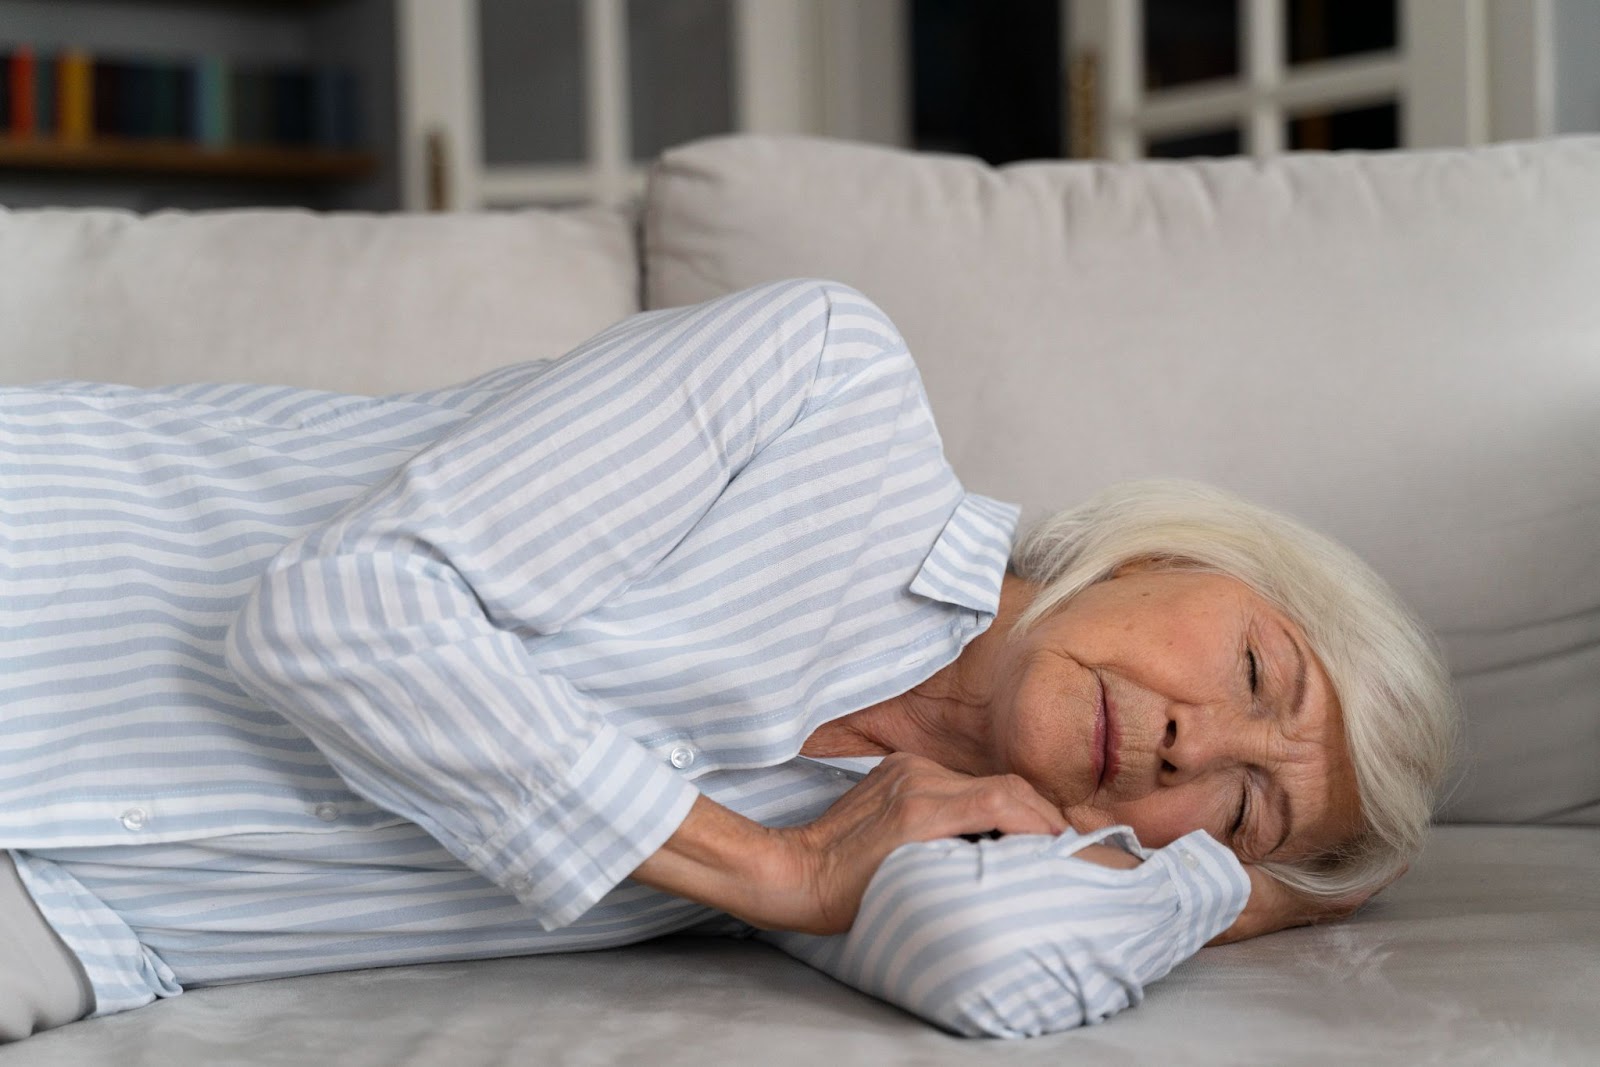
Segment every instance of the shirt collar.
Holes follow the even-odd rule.
[[[912,593],[975,610],[992,618],[997,612],[1001,588],[1020,511],[1019,506],[967,492],[947,521],[909,588]]]

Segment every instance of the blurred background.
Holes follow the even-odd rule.
[[[482,210],[627,202],[640,195],[647,166],[665,147],[733,131],[805,133],[978,157],[995,164],[1032,159],[1272,155],[1276,152],[1465,145],[1600,130],[1600,0],[0,0],[0,206],[114,206],[145,212],[165,207],[302,206],[319,210]]]

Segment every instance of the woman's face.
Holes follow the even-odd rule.
[[[1297,625],[1239,581],[1214,574],[1131,566],[1084,590],[1004,650],[1000,698],[993,704],[996,763],[1028,780],[1081,830],[1119,823],[1131,825],[1145,845],[1157,848],[1194,829],[1205,829],[1248,861],[1298,859],[1348,839],[1359,830],[1359,801],[1344,739],[1341,713],[1330,683]]]

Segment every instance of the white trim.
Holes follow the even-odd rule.
[[[1257,159],[1279,154],[1284,148],[1284,121],[1278,91],[1284,77],[1285,58],[1283,32],[1284,0],[1247,0],[1239,26],[1241,38],[1239,52],[1244,58],[1244,72],[1250,92],[1244,149]]]
[[[480,182],[481,207],[509,207],[594,200],[594,173],[587,164],[578,163],[567,165],[554,164],[496,165],[485,169]],[[619,182],[624,198],[643,195],[648,172],[648,164],[632,165]]]
[[[824,130],[826,109],[821,78],[821,8],[811,0],[733,0],[735,126],[740,132],[820,134]]]
[[[819,61],[821,66],[818,78],[822,88],[821,132],[833,137],[906,147],[910,146],[912,121],[908,89],[910,85],[908,0],[875,0],[869,4],[852,0],[820,0]]]
[[[585,61],[587,154],[591,175],[590,194],[597,203],[613,207],[627,199],[626,174],[631,162],[631,122],[628,97],[629,65],[624,0],[583,0],[583,30]]]
[[[1286,110],[1317,106],[1324,107],[1353,106],[1374,101],[1398,98],[1404,92],[1406,81],[1406,62],[1394,52],[1373,52],[1347,57],[1296,65],[1286,77],[1278,97]]]
[[[1487,18],[1484,0],[1402,0],[1402,41],[1406,51],[1407,81],[1402,112],[1402,144],[1409,148],[1479,145],[1488,140]]]
[[[1087,55],[1094,59],[1094,121],[1097,158],[1128,161],[1141,155],[1142,145],[1135,124],[1142,103],[1143,53],[1141,42],[1143,0],[1063,0],[1066,29],[1063,38],[1069,54],[1065,69],[1071,74],[1076,56]],[[1068,125],[1064,140],[1080,158],[1085,146],[1071,146],[1070,106],[1062,118]]]
[[[1109,0],[1106,16],[1106,45],[1101,70],[1105,116],[1102,127],[1108,159],[1125,162],[1143,155],[1143,144],[1134,125],[1143,105],[1145,80],[1143,37],[1143,1]]]
[[[1555,71],[1552,0],[1488,0],[1489,134],[1493,140],[1528,139],[1551,136],[1555,129]]]
[[[1279,130],[1290,112],[1316,108],[1345,107],[1398,98],[1406,84],[1406,63],[1391,52],[1365,54],[1297,65],[1281,74],[1274,88],[1252,89],[1236,79],[1219,79],[1150,92],[1137,125],[1144,133],[1166,134],[1203,131],[1224,124],[1242,123],[1256,106],[1276,117]]]
[[[396,33],[399,128],[398,146],[402,208],[407,211],[428,210],[427,141],[430,132],[440,132],[445,140],[447,197],[444,211],[472,210],[477,204],[476,180],[482,157],[478,68],[478,6],[476,0],[399,0]]]

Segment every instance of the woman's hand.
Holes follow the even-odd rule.
[[[754,924],[818,934],[835,934],[850,929],[866,887],[884,858],[904,843],[989,832],[1056,835],[1070,827],[1063,814],[1018,775],[974,777],[908,753],[892,753],[815,821],[801,826],[771,830],[788,867],[779,881],[786,889],[769,894],[770,912]]]
[[[814,821],[798,827],[770,828],[743,817],[701,795],[677,831],[631,874],[636,881],[717,908],[758,927],[818,934],[842,933],[850,928],[866,888],[883,859],[904,843],[989,832],[1057,835],[1069,827],[1063,814],[1019,776],[974,777],[908,753],[893,753]],[[1116,857],[1097,857],[1092,848],[1084,858],[1119,865]],[[1111,848],[1098,849],[1138,862]]]
[[[1211,940],[1208,945],[1227,944],[1287,928],[1336,921],[1353,915],[1377,890],[1334,900],[1310,897],[1286,886],[1260,867],[1244,864],[1251,881],[1251,893],[1245,908],[1231,926]],[[1404,873],[1404,867],[1395,877]]]

